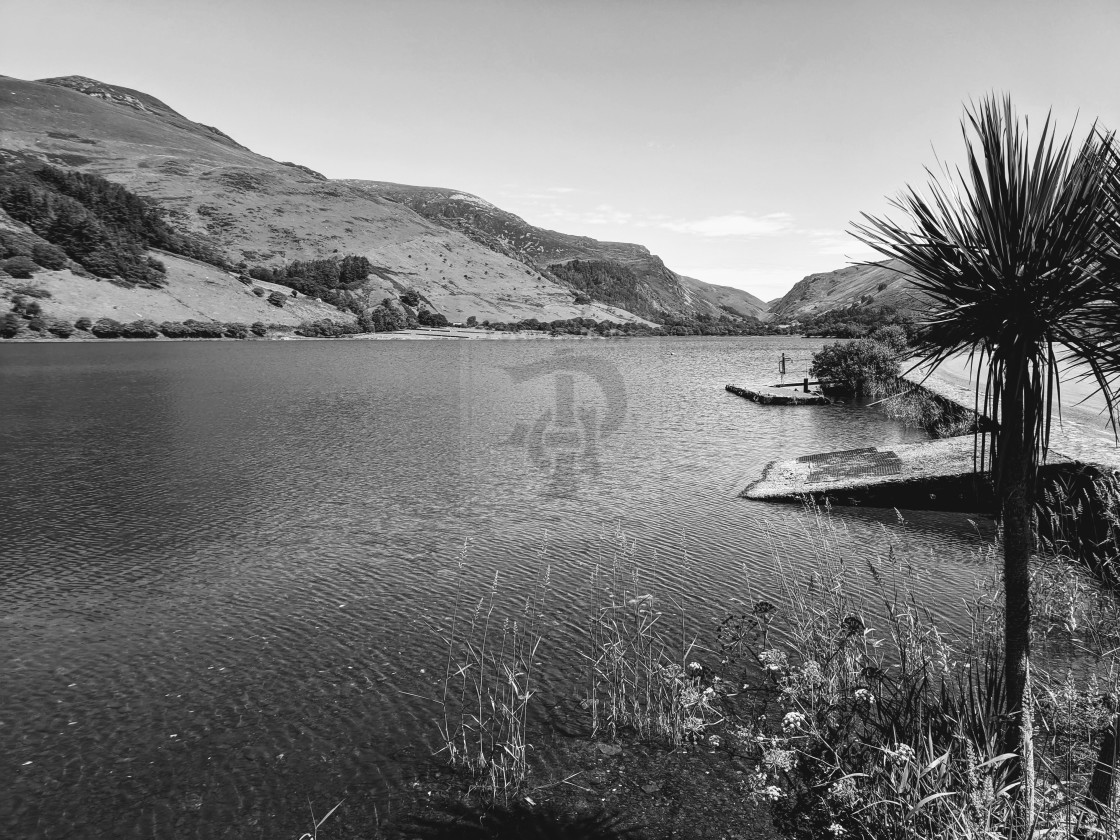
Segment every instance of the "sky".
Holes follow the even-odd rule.
[[[642,243],[680,274],[748,290],[766,300],[778,297],[804,276],[876,257],[846,232],[862,213],[890,213],[889,198],[928,179],[924,168],[963,160],[960,122],[965,104],[990,92],[1009,93],[1021,113],[1039,122],[1051,108],[1062,130],[1087,131],[1093,120],[1120,129],[1120,4],[1113,0],[966,0],[395,0],[0,0],[0,74],[26,79],[77,74],[149,93],[191,119],[218,127],[257,153],[311,167],[329,176],[448,187],[474,193],[538,226],[601,239]]]

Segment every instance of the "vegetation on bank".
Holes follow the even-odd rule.
[[[204,242],[171,229],[156,206],[122,186],[95,175],[65,170],[4,154],[0,159],[0,205],[12,218],[29,226],[35,238],[0,230],[0,268],[17,278],[27,278],[36,268],[57,269],[69,266],[126,286],[157,288],[164,286],[166,269],[161,262],[146,253],[148,249],[157,248],[224,268],[225,262],[216,250]]]
[[[857,305],[842,307],[798,321],[797,331],[808,337],[824,337],[846,339],[861,339],[890,328],[901,330],[909,341],[917,330],[914,315],[890,305]]]
[[[1116,837],[1119,833],[1120,609],[1115,598],[1120,476],[1073,474],[1042,489],[1039,478],[1058,381],[1056,344],[1087,365],[1115,416],[1114,378],[1120,369],[1120,303],[1115,295],[1120,243],[1120,152],[1113,136],[1093,132],[1080,146],[1056,135],[1048,120],[1034,146],[1007,99],[985,98],[966,113],[967,165],[952,185],[931,184],[931,201],[911,190],[896,202],[914,228],[871,217],[857,230],[866,243],[909,266],[913,283],[932,300],[928,317],[912,340],[919,357],[934,365],[959,352],[973,352],[988,364],[980,408],[994,423],[987,455],[1001,529],[990,555],[1003,558],[1000,577],[967,603],[969,625],[952,633],[919,598],[911,582],[924,561],[893,540],[886,556],[846,557],[837,550],[832,521],[817,509],[798,542],[813,547],[814,561],[794,566],[777,550],[782,589],[739,598],[750,606],[725,617],[713,645],[687,632],[687,616],[671,622],[621,550],[609,575],[593,574],[587,657],[589,694],[581,705],[608,751],[616,738],[657,739],[679,748],[694,742],[755,759],[754,793],[770,803],[776,827],[788,838],[850,837],[871,840]],[[893,332],[826,348],[813,363],[818,376],[831,369],[863,392],[890,378],[898,353]],[[494,798],[520,790],[528,773],[524,731],[498,724],[496,732],[516,732],[516,743],[498,738],[466,764]],[[479,668],[451,669],[458,649],[452,634],[446,679],[470,672],[479,702],[466,726],[473,731],[509,705],[494,701]],[[509,681],[521,703],[532,697],[531,670],[514,665],[492,672],[498,686]],[[753,693],[774,716],[741,705]],[[1111,589],[1093,586],[1085,569]]]

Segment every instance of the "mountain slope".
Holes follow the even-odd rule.
[[[774,320],[787,321],[802,318],[856,305],[892,306],[905,311],[919,310],[924,306],[923,297],[903,274],[904,264],[895,259],[879,263],[855,265],[829,272],[809,275],[797,283],[785,296],[771,305],[770,311]]]
[[[680,275],[667,268],[662,260],[643,246],[631,243],[607,242],[536,227],[517,216],[471,194],[445,188],[421,187],[382,182],[350,180],[343,182],[364,194],[397,202],[410,208],[420,215],[450,230],[459,231],[479,244],[524,263],[550,278],[583,291],[587,289],[574,285],[573,272],[556,272],[556,266],[569,266],[574,262],[611,265],[620,281],[634,278],[627,288],[600,286],[596,288],[596,299],[614,303],[653,320],[674,315],[692,317],[703,315],[738,314],[743,317],[765,317],[766,303],[744,291],[710,284]]]
[[[761,314],[766,305],[746,293],[681,278],[641,245],[609,243],[539,229],[473,196],[452,191],[353,181],[333,181],[305,167],[276,161],[250,151],[219,130],[193,122],[148,94],[75,76],[28,82],[0,76],[0,148],[58,166],[97,174],[159,204],[172,226],[214,244],[234,264],[276,267],[290,261],[352,254],[366,256],[376,268],[359,292],[371,304],[413,288],[450,320],[497,320],[589,318],[633,321],[637,316],[615,304],[609,290],[589,301],[573,283],[561,281],[551,267],[581,260],[604,263],[635,277],[634,304],[648,317],[667,318],[722,313],[725,306],[748,315]],[[169,264],[168,283],[175,284],[177,267]]]

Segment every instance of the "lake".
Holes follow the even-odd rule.
[[[797,562],[800,508],[745,501],[737,495],[773,458],[918,440],[925,437],[861,406],[762,407],[727,394],[724,384],[774,381],[783,351],[799,377],[817,341],[772,338],[495,341],[116,342],[0,345],[0,833],[12,837],[294,838],[308,829],[308,800],[320,815],[346,796],[346,809],[371,809],[439,745],[435,724],[445,653],[441,638],[459,586],[474,604],[497,580],[502,604],[521,598],[543,563],[550,568],[549,633],[558,639],[576,638],[585,619],[590,570],[618,528],[635,541],[645,583],[708,629],[746,588],[773,590],[775,541]],[[964,515],[914,513],[908,532],[928,550],[922,593],[949,619],[980,571],[971,554],[982,538]],[[836,513],[853,557],[883,542],[894,511],[848,509]],[[541,672],[546,691],[571,693],[581,667],[571,646],[554,643]]]

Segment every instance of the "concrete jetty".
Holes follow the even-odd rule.
[[[891,448],[868,447],[852,450],[808,455],[769,463],[760,479],[748,486],[741,495],[754,500],[799,501],[806,498],[827,499],[835,504],[977,512],[991,510],[991,491],[984,477],[976,473],[977,442],[971,434]],[[1108,472],[1120,470],[1120,449],[1107,422],[1108,417],[1103,397],[1093,395],[1093,387],[1080,378],[1078,371],[1072,369],[1062,372],[1061,419],[1053,418],[1049,452],[1043,471],[1059,470],[1077,462]],[[903,379],[969,411],[975,408],[975,377],[979,373],[959,356],[942,364],[936,371],[912,370]]]
[[[725,390],[733,394],[763,405],[825,405],[830,404],[831,400],[820,393],[815,391],[806,392],[797,388],[784,386],[767,386],[763,385],[739,386],[730,384],[725,386]]]

